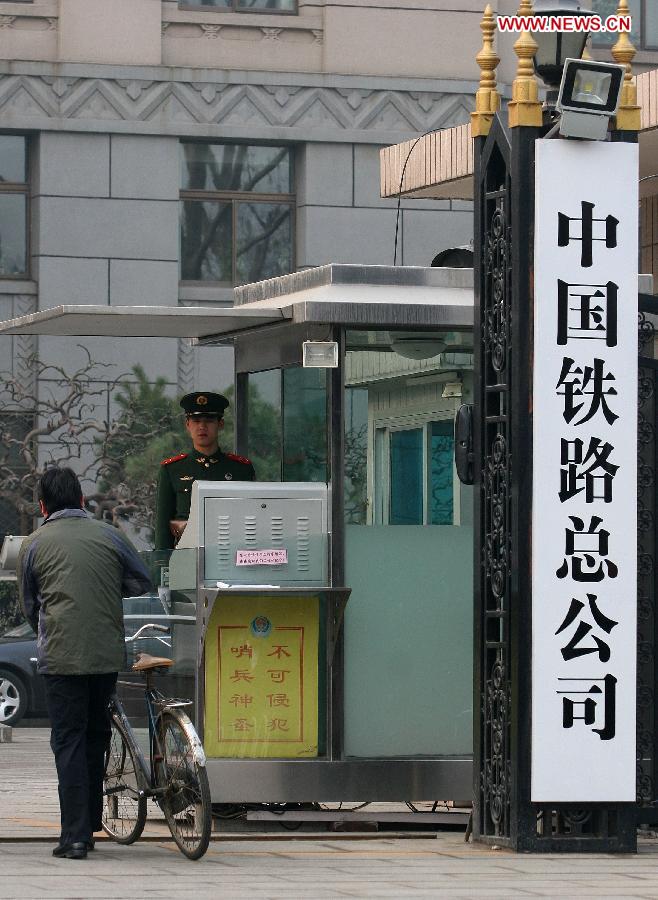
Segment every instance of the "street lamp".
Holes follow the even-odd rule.
[[[534,67],[537,74],[549,88],[546,100],[546,107],[554,108],[566,59],[581,59],[589,32],[543,31],[532,33],[538,47],[534,59]],[[544,17],[587,14],[577,0],[536,0],[533,14]]]

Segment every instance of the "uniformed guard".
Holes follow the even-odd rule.
[[[180,454],[164,460],[161,464],[157,488],[156,507],[155,549],[172,549],[181,535],[189,515],[192,485],[195,480],[228,480],[255,481],[255,471],[250,460],[232,453],[224,453],[219,449],[218,436],[224,425],[224,412],[230,403],[222,394],[208,392],[194,392],[184,396],[179,402],[185,413],[186,428],[192,440],[193,452]]]

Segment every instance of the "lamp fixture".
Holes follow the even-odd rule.
[[[590,60],[567,59],[558,96],[556,109],[561,112],[560,125],[560,134],[565,137],[593,140],[605,140],[607,132],[609,119],[616,114],[620,102],[625,66],[609,63],[603,63]]]
[[[447,345],[445,341],[433,334],[420,332],[414,333],[390,333],[390,346],[395,353],[404,358],[414,360],[420,360],[429,359],[439,355],[445,351]]]
[[[304,367],[327,368],[338,368],[338,346],[337,342],[331,341],[304,341],[302,345],[303,355],[302,361]]]
[[[547,86],[546,106],[550,109],[554,107],[566,60],[575,58],[580,59],[584,50],[589,34],[585,32],[542,31],[533,33],[533,37],[537,44],[537,49],[534,59],[534,67],[537,74]],[[578,0],[535,0],[533,15],[543,17],[588,14],[589,11],[584,9]]]

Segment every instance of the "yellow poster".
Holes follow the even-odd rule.
[[[318,661],[319,597],[264,597],[223,595],[215,603],[206,635],[205,652],[205,704],[204,747],[208,757],[271,758],[305,758],[318,756]]]

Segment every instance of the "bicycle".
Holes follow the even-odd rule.
[[[151,798],[161,807],[175,843],[185,856],[193,860],[199,859],[208,849],[212,823],[210,790],[205,764],[205,754],[196,730],[182,707],[191,705],[192,701],[165,697],[153,684],[153,673],[171,666],[173,660],[141,653],[132,667],[133,671],[141,673],[145,679],[144,692],[148,717],[149,759],[145,758],[121,702],[116,693],[110,701],[111,737],[105,760],[102,827],[107,834],[120,844],[131,844],[141,836],[147,817],[147,799]],[[126,643],[150,639],[141,637],[146,630],[170,633],[167,626],[151,623],[143,626],[131,637],[126,637]]]

